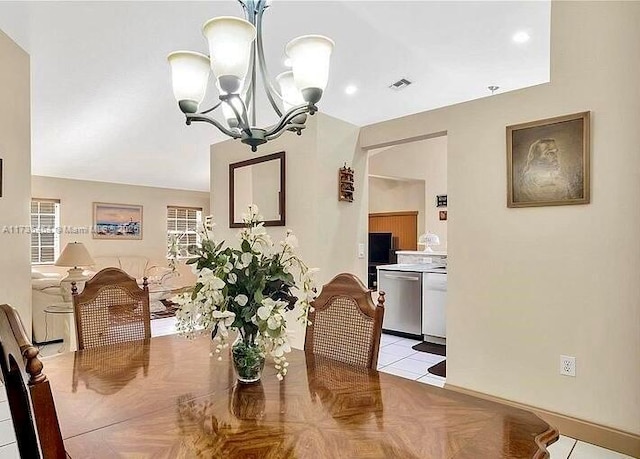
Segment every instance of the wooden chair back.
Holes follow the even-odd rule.
[[[43,365],[38,357],[39,353],[29,340],[17,311],[9,305],[4,304],[0,306],[0,345],[1,353],[0,368],[0,378],[5,386],[19,453],[22,458],[33,458],[56,459],[66,457],[57,415],[48,379],[42,371]]]
[[[139,287],[135,279],[120,269],[110,267],[102,270],[86,283],[83,292],[78,294],[76,286],[72,284],[72,293],[79,349],[84,349],[131,341],[147,339],[151,338],[150,323],[149,292],[146,278],[144,278],[143,288]]]
[[[320,294],[312,304],[314,310],[308,314],[310,322],[305,339],[305,352],[326,357],[353,365],[376,369],[384,312],[384,292],[379,292],[378,305],[373,304],[371,293],[355,275],[343,273],[333,278],[328,284],[324,285]]]

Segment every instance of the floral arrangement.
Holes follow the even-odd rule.
[[[290,230],[283,241],[276,245],[267,233],[256,205],[250,205],[247,214],[243,215],[244,228],[239,231],[239,247],[224,246],[224,241],[216,242],[211,217],[206,218],[200,246],[195,249],[195,256],[186,263],[194,265],[197,282],[192,292],[182,294],[173,300],[180,306],[176,314],[178,321],[177,328],[182,334],[190,335],[200,328],[211,330],[212,338],[216,344],[215,353],[220,354],[223,349],[228,347],[229,330],[237,330],[240,336],[231,349],[239,377],[255,371],[257,366],[263,365],[265,355],[270,354],[274,360],[278,379],[282,379],[287,373],[286,353],[291,350],[287,335],[286,311],[298,306],[300,313],[298,319],[307,324],[307,314],[315,297],[313,275],[316,270],[309,268],[295,253],[298,243],[296,236]]]

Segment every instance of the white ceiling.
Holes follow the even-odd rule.
[[[197,123],[187,128],[172,96],[167,53],[182,48],[208,52],[199,28],[207,19],[221,15],[243,15],[236,0],[206,2],[171,1],[149,2],[0,2],[0,28],[31,54],[32,78],[32,164],[33,174],[206,191],[209,187],[209,145],[225,139],[214,127]],[[286,42],[298,35],[319,32],[336,40],[329,85],[320,104],[321,111],[359,126],[490,95],[487,86],[497,84],[500,93],[549,81],[550,4],[546,1],[503,2],[335,1],[274,1],[265,16],[265,50],[272,77],[284,70],[283,49]],[[275,121],[263,101],[257,124],[265,126]],[[405,77],[415,84],[398,92],[388,89],[388,84]],[[511,37],[519,30],[527,31],[532,39],[526,44],[515,44]],[[345,95],[344,88],[351,83],[360,89],[352,96]],[[211,89],[207,101],[214,102],[217,96]]]

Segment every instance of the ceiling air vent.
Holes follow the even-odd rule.
[[[412,84],[412,82],[404,78],[401,79],[393,83],[389,86],[390,89],[397,90],[401,90]]]

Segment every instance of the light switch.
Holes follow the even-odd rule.
[[[359,244],[358,245],[358,258],[362,259],[365,258],[365,244],[361,243]]]

